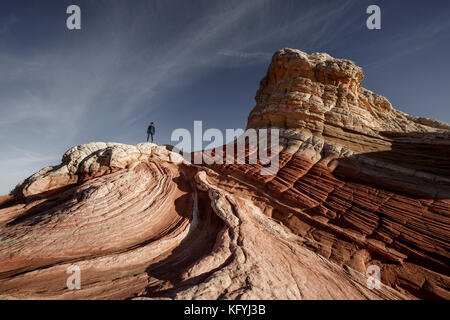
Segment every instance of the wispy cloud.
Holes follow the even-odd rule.
[[[226,50],[218,50],[217,53],[224,56],[230,57],[234,57],[248,59],[258,59],[256,60],[264,59],[266,60],[271,57],[273,53],[265,52],[246,52],[242,51]]]
[[[323,6],[313,7],[299,13],[294,21],[288,20],[274,26],[267,24],[258,29],[236,32],[256,15],[261,15],[261,19],[269,19],[272,13],[269,9],[276,5],[275,1],[248,0],[244,3],[237,1],[213,2],[200,15],[178,30],[151,37],[148,44],[148,32],[161,32],[163,25],[155,30],[156,23],[149,22],[148,14],[153,14],[151,18],[156,19],[154,9],[142,4],[138,15],[133,17],[133,25],[129,28],[122,28],[128,22],[120,15],[121,2],[109,2],[103,13],[104,17],[117,18],[118,23],[109,25],[106,33],[90,32],[83,37],[82,51],[74,40],[61,39],[51,51],[41,50],[20,59],[14,58],[15,52],[4,52],[0,57],[0,65],[4,66],[3,82],[15,81],[17,85],[13,92],[9,92],[2,96],[6,115],[0,122],[2,126],[15,125],[25,122],[45,121],[50,127],[56,126],[54,133],[64,127],[68,135],[75,136],[86,131],[77,124],[87,118],[95,126],[95,122],[114,121],[122,126],[133,123],[137,111],[144,105],[151,105],[152,99],[177,86],[192,82],[206,69],[222,64],[224,58],[235,58],[247,63],[251,61],[258,63],[270,60],[271,52],[253,50],[269,43],[282,43],[288,33],[293,33],[307,45],[320,41],[326,41],[323,37],[331,20],[339,18],[338,12],[348,10],[348,5],[329,5],[325,11]],[[106,22],[100,19],[93,27]],[[315,30],[314,38],[307,34]]]
[[[41,163],[46,162],[48,163],[59,164],[61,157],[56,156],[29,150],[30,149],[24,149],[19,147],[13,146],[0,158],[0,165],[18,164],[17,163],[28,165],[35,163]]]
[[[0,149],[5,150],[16,145],[22,150],[9,154],[11,160],[1,169],[12,171],[37,166],[48,157],[59,159],[61,152],[71,145],[96,140],[115,140],[134,133],[139,122],[155,108],[162,97],[174,97],[185,87],[193,85],[206,74],[230,67],[269,65],[271,54],[283,47],[293,47],[307,51],[340,48],[353,45],[352,50],[364,50],[379,43],[354,42],[353,35],[359,32],[364,21],[364,11],[359,0],[304,1],[288,0],[159,1],[133,0],[133,7],[122,0],[107,0],[82,1],[83,27],[82,32],[70,32],[64,29],[64,23],[58,24],[57,31],[50,21],[60,21],[61,17],[55,17],[53,10],[42,10],[42,18],[38,29],[28,26],[26,16],[17,18],[6,12],[0,20],[0,112]],[[386,38],[396,45],[394,57],[408,54],[412,50],[423,50],[432,41],[439,41],[447,31],[450,21],[420,25],[409,34],[386,31]],[[373,57],[374,64],[386,61],[386,55]],[[164,112],[177,114],[179,110],[164,105]],[[48,1],[40,6],[52,7],[60,0]],[[200,83],[196,90],[203,90]]]
[[[5,148],[12,145],[21,146],[4,163],[4,168],[36,166],[44,161],[59,158],[61,149],[66,146],[105,135],[112,139],[119,137],[129,130],[141,118],[143,105],[146,113],[155,99],[170,92],[177,87],[188,85],[210,70],[228,63],[233,66],[252,63],[268,63],[274,51],[284,45],[289,34],[303,39],[304,43],[311,43],[309,32],[317,32],[318,41],[324,40],[329,20],[338,18],[335,14],[348,8],[333,3],[324,13],[324,6],[314,7],[309,6],[295,15],[295,19],[285,19],[282,13],[273,13],[280,4],[274,0],[252,0],[244,1],[230,0],[213,2],[207,1],[192,11],[192,4],[181,1],[160,6],[153,2],[140,1],[130,10],[124,10],[123,1],[96,1],[91,8],[82,7],[92,15],[91,21],[84,21],[82,33],[58,33],[55,38],[48,39],[45,34],[33,34],[34,30],[26,29],[25,37],[42,37],[41,45],[22,44],[21,52],[14,46],[0,48],[0,107],[2,114],[0,121],[0,147]],[[0,33],[9,34],[12,27],[16,28],[23,22],[11,16],[0,23]],[[171,19],[178,19],[175,23],[170,24]],[[290,6],[289,0],[285,5]]]
[[[376,58],[370,63],[366,65],[366,68],[380,67],[388,64],[396,60],[401,59],[422,51],[434,50],[432,48],[443,41],[447,41],[448,36],[450,32],[450,20],[442,21],[438,20],[436,21],[432,21],[427,24],[418,24],[408,29],[393,33],[386,30],[384,42],[390,44],[389,48],[384,47],[383,50],[389,50],[390,54],[381,56],[377,60]],[[375,42],[373,45],[377,45]]]

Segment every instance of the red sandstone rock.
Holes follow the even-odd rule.
[[[411,297],[426,298],[449,298],[450,198],[450,125],[436,121],[412,117],[394,109],[386,99],[361,88],[362,70],[349,61],[334,59],[325,54],[308,55],[297,50],[283,49],[275,54],[267,75],[262,81],[256,98],[257,104],[249,116],[248,129],[280,128],[281,145],[280,156],[280,169],[274,176],[260,176],[260,167],[245,165],[213,165],[218,172],[237,175],[262,187],[270,197],[299,210],[273,208],[269,214],[281,222],[294,233],[311,241],[308,247],[341,266],[348,266],[363,273],[369,265],[376,264],[382,268],[382,282]]]
[[[16,187],[11,196],[0,198],[0,294],[2,298],[90,299],[161,298],[188,299],[449,299],[450,176],[449,165],[450,125],[432,120],[415,118],[395,110],[385,98],[361,88],[362,70],[349,61],[335,59],[325,54],[308,55],[297,50],[283,49],[276,53],[256,97],[257,105],[249,116],[248,129],[281,128],[280,169],[271,176],[261,176],[262,165],[191,165],[166,148],[147,143],[134,146],[111,143],[94,143],[73,148],[64,155],[60,166],[45,168]],[[382,289],[371,290],[366,286],[366,270],[371,265],[381,266]],[[66,285],[67,267],[77,265],[81,271],[81,290],[69,290]]]

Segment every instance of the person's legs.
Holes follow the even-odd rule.
[[[151,135],[151,140],[152,144],[154,140],[154,137],[152,133]]]
[[[150,133],[149,135],[148,133],[147,138],[147,142],[149,142]]]

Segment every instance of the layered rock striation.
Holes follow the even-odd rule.
[[[233,174],[262,187],[270,196],[300,210],[281,210],[275,207],[268,209],[268,215],[280,221],[294,233],[311,241],[313,250],[337,264],[350,267],[362,272],[374,264],[381,266],[383,282],[408,295],[421,298],[449,298],[450,195],[450,125],[438,121],[410,116],[394,109],[387,99],[361,87],[363,71],[351,61],[335,59],[326,54],[308,54],[292,49],[283,49],[275,54],[266,76],[262,81],[256,97],[257,104],[250,114],[247,129],[278,128],[280,133],[280,149],[273,151],[279,154],[280,167],[276,174],[265,176],[260,174],[261,165],[214,165],[215,169],[228,174]]]
[[[346,270],[306,248],[302,239],[264,214],[261,201],[251,201],[248,195],[268,198],[254,187],[242,184],[234,178],[220,175],[211,170],[186,163],[182,158],[163,147],[147,144],[132,146],[94,143],[77,147],[67,152],[60,166],[45,169],[16,188],[12,196],[0,205],[0,296],[6,299],[127,299],[132,298],[221,299],[400,299],[404,296],[384,285],[380,290],[372,291],[366,287],[366,277],[351,270]],[[74,265],[80,269],[80,290],[68,290],[67,281]]]
[[[268,150],[279,157],[279,168],[269,175],[260,174],[264,164],[192,164],[167,148],[147,143],[131,146],[113,143],[93,143],[73,148],[64,155],[60,165],[43,169],[16,187],[9,196],[0,198],[0,296],[4,298],[87,299],[401,299],[449,299],[450,193],[450,125],[441,122],[409,116],[393,108],[387,99],[362,88],[363,71],[351,61],[335,59],[325,54],[308,54],[292,49],[283,49],[276,53],[256,97],[257,104],[249,116],[247,130],[276,129],[280,132],[280,148]],[[80,267],[81,290],[68,290],[67,271],[73,265]],[[370,289],[366,272],[373,265],[381,268],[381,288]],[[259,151],[257,147],[248,146],[246,156]]]

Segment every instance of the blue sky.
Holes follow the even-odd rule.
[[[95,141],[120,142],[134,145],[145,140],[148,121],[155,121],[157,126],[156,143],[161,144],[171,143],[170,136],[175,128],[193,129],[193,120],[202,120],[204,128],[245,128],[248,114],[255,105],[254,96],[274,52],[283,47],[295,48],[308,52],[326,52],[336,57],[350,59],[363,67],[366,76],[363,86],[388,98],[394,107],[410,114],[450,122],[449,99],[450,1],[402,1],[331,0],[327,1],[281,0],[203,0],[158,1],[144,0],[48,0],[44,1],[22,0],[4,0],[0,5],[0,194],[5,194],[20,181],[45,166],[59,164],[62,154],[72,146]],[[71,4],[80,5],[82,12],[82,31],[69,31],[66,27],[66,8]],[[369,31],[366,27],[366,8],[373,3],[379,5],[382,11],[382,30]]]

